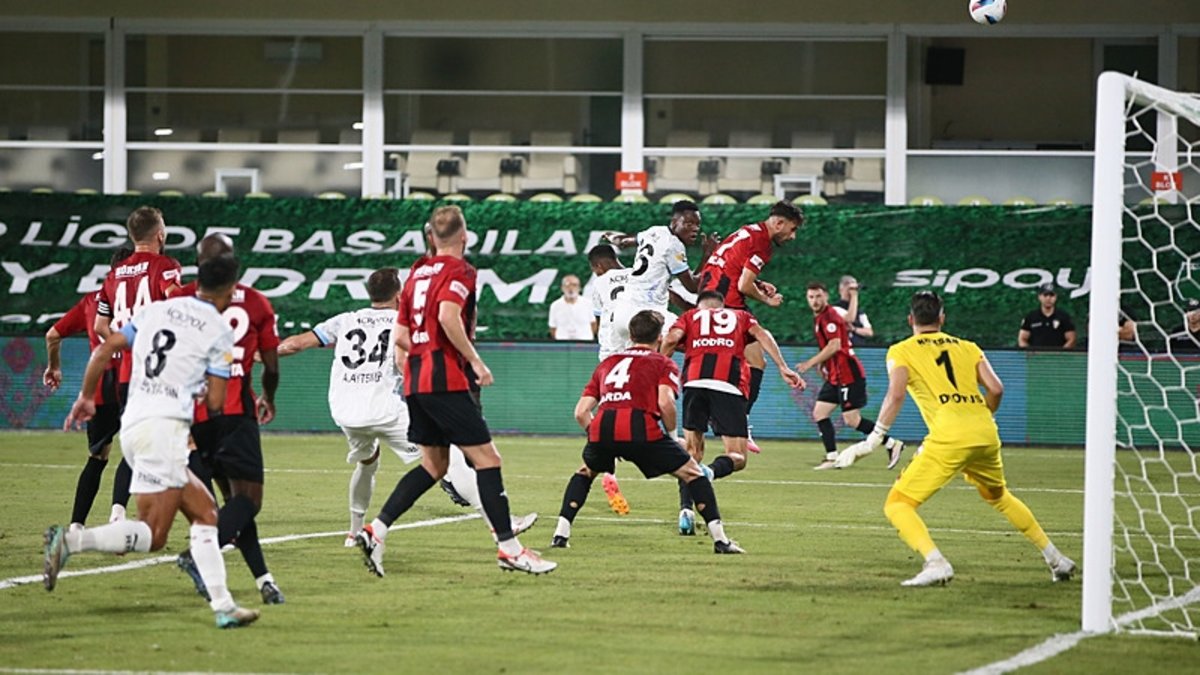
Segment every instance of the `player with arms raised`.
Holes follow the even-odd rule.
[[[262,507],[264,466],[259,425],[271,423],[275,416],[274,399],[279,380],[278,343],[275,312],[265,295],[239,282],[222,316],[234,332],[233,362],[226,388],[225,406],[219,415],[211,415],[204,404],[197,402],[191,434],[198,450],[189,456],[189,467],[212,492],[214,479],[225,501],[218,518],[218,545],[235,544],[240,551],[266,604],[284,604],[284,597],[268,568],[261,548],[255,519]],[[199,265],[223,255],[233,255],[233,242],[225,234],[211,234],[200,241],[197,259]],[[200,595],[208,595],[190,551],[186,550],[177,558],[177,565],[191,577]],[[263,364],[262,395],[255,397],[251,375],[256,357]],[[178,295],[194,296],[199,286],[193,281],[182,288]]]
[[[778,367],[780,375],[789,387],[803,389],[805,381],[786,364],[773,337],[748,311],[725,308],[723,295],[714,289],[699,293],[697,307],[684,313],[671,328],[664,339],[660,351],[669,357],[680,344],[684,352],[683,383],[683,425],[688,453],[699,462],[704,458],[704,437],[710,425],[723,442],[724,454],[710,463],[713,481],[744,469],[747,459],[748,425],[744,412],[749,396],[749,367],[745,354],[748,345],[758,343]],[[685,483],[680,481],[679,533],[688,537],[695,533],[691,494]]]
[[[194,408],[194,397],[201,396],[212,414],[222,410],[233,357],[233,332],[220,314],[230,303],[238,273],[238,262],[230,256],[220,256],[199,266],[199,290],[196,297],[176,298],[146,307],[96,349],[88,364],[82,388],[63,426],[66,430],[95,415],[94,391],[112,355],[131,346],[134,362],[128,402],[122,417],[122,448],[133,469],[132,493],[136,495],[139,520],[122,520],[99,527],[70,532],[52,525],[45,533],[44,587],[52,591],[59,575],[71,555],[86,551],[123,552],[154,552],[164,547],[176,513],[181,512],[191,521],[190,543],[195,562],[209,592],[218,628],[244,626],[258,619],[258,612],[237,607],[228,591],[223,558],[218,545],[217,510],[213,496],[188,468],[188,436]]]
[[[753,299],[770,307],[779,307],[784,299],[775,286],[758,278],[772,256],[775,248],[793,240],[799,227],[804,224],[804,216],[800,209],[787,201],[779,201],[772,206],[765,221],[745,225],[724,239],[705,260],[700,272],[700,289],[716,291],[724,297],[724,307],[734,310],[751,311],[747,299]],[[747,417],[758,397],[765,368],[765,357],[760,345],[752,343],[747,348],[745,354],[749,369],[748,401],[746,407]],[[754,452],[760,451],[752,440],[748,440],[748,449]]]
[[[713,487],[695,460],[679,445],[670,432],[676,425],[676,398],[679,386],[679,369],[672,361],[658,352],[663,327],[661,315],[651,310],[643,310],[634,315],[628,328],[635,346],[606,358],[594,372],[575,407],[575,419],[589,436],[583,452],[583,466],[571,477],[564,494],[559,520],[551,547],[568,548],[573,520],[585,502],[596,474],[613,471],[616,458],[633,462],[647,478],[670,473],[687,484],[714,541],[714,553],[736,554],[745,552],[725,536]]]
[[[887,354],[889,378],[888,390],[875,427],[865,442],[869,451],[880,446],[904,403],[906,390],[917,405],[929,432],[922,446],[889,493],[883,510],[902,540],[926,559],[921,573],[901,583],[905,586],[926,586],[946,583],[953,578],[953,569],[933,541],[917,510],[961,471],[985,501],[1001,514],[1040,550],[1056,581],[1069,580],[1077,566],[1053,545],[1027,506],[1007,489],[1001,455],[1001,444],[994,416],[1001,403],[1004,387],[983,352],[973,343],[941,331],[945,318],[941,299],[933,292],[921,291],[912,297],[908,319],[914,335],[890,347]]]
[[[418,258],[401,295],[396,325],[395,345],[408,354],[404,366],[404,394],[410,417],[409,440],[422,446],[422,462],[400,480],[377,517],[357,535],[368,569],[380,577],[388,527],[446,474],[451,443],[458,446],[475,467],[480,499],[499,546],[497,562],[501,569],[540,574],[552,571],[558,565],[521,546],[511,528],[511,518],[501,473],[501,459],[470,387],[473,379],[482,387],[493,384],[492,374],[474,347],[476,269],[463,259],[467,240],[467,226],[461,210],[453,205],[435,209],[430,221],[436,256]]]

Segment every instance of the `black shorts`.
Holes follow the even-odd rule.
[[[647,478],[673,473],[686,464],[691,458],[684,448],[672,437],[664,437],[656,441],[634,442],[588,442],[585,446],[582,455],[585,465],[595,473],[613,473],[615,469],[615,459],[621,458],[634,463]]]
[[[852,411],[864,408],[867,403],[866,379],[859,379],[848,385],[838,386],[825,382],[819,392],[817,397],[818,401],[837,404],[843,411]]]
[[[217,416],[192,426],[191,432],[202,460],[211,469],[213,477],[264,483],[264,467],[259,426],[255,418],[243,415]]]
[[[88,451],[91,456],[99,456],[105,447],[111,444],[120,427],[120,420],[123,409],[123,398],[119,394],[120,387],[117,383],[117,369],[104,370],[100,384],[103,399],[105,403],[97,406],[95,416],[87,422],[86,427],[88,442]]]
[[[483,445],[491,442],[491,435],[476,398],[469,391],[415,394],[406,397],[410,420],[407,440],[418,445],[445,447],[453,444],[461,447]]]
[[[705,433],[710,425],[714,433],[721,437],[748,438],[748,427],[746,414],[747,400],[740,395],[705,388],[684,386],[683,399],[683,429]]]

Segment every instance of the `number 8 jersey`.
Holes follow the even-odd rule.
[[[193,417],[194,397],[202,391],[208,373],[228,380],[233,360],[234,332],[211,303],[192,297],[180,297],[153,303],[144,308],[124,325],[121,332],[132,345],[131,378],[127,402],[122,418],[122,428],[128,429],[143,419],[180,419],[190,423]]]
[[[356,311],[341,313],[314,327],[313,332],[323,346],[335,346],[335,354],[331,364],[328,399],[331,415],[338,425],[344,427],[365,427],[383,424],[395,419],[403,403],[399,395],[400,375],[395,365],[393,331],[397,315],[395,309],[365,308]]]

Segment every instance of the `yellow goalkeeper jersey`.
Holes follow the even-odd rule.
[[[887,367],[890,374],[894,368],[904,366],[908,372],[907,390],[916,403],[929,431],[925,441],[942,445],[1000,445],[998,430],[977,378],[977,365],[984,357],[982,350],[974,343],[939,331],[915,335],[890,347],[887,354]]]

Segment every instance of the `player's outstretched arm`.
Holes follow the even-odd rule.
[[[58,389],[62,382],[61,361],[61,347],[62,337],[55,328],[51,327],[45,334],[47,357],[47,365],[43,377],[43,383],[53,391]]]
[[[629,248],[637,244],[637,236],[618,232],[610,232],[604,235],[604,239],[609,243],[615,246],[619,249]]]
[[[1000,406],[1004,391],[1004,385],[984,355],[977,364],[976,368],[978,380],[985,390],[985,399],[990,410],[995,413]]]
[[[593,411],[598,402],[595,397],[587,396],[582,396],[575,407],[574,416],[578,424],[585,430],[589,427],[593,417]]]
[[[477,382],[481,387],[490,385],[494,383],[493,375],[478,353],[467,335],[461,314],[461,305],[451,301],[444,300],[439,303],[438,314],[438,320],[447,337],[459,353],[467,359],[477,377]]]
[[[781,378],[792,388],[805,389],[806,384],[802,377],[788,366],[782,355],[777,343],[771,332],[760,325],[753,325],[749,331],[762,346],[767,354],[776,365],[779,370]]]
[[[660,384],[658,387],[658,403],[662,421],[669,434],[674,436],[676,428],[677,409],[675,399],[675,391],[670,385]]]
[[[81,390],[64,422],[63,429],[69,430],[91,419],[95,413],[94,395],[102,375],[116,353],[129,347],[129,343],[124,333],[114,333],[93,351],[85,369]]]
[[[311,348],[322,346],[320,341],[314,332],[309,331],[296,335],[290,336],[281,342],[276,352],[279,357],[284,357],[292,355]]]
[[[840,338],[832,338],[819,352],[809,359],[797,365],[796,370],[801,373],[803,373],[823,363],[833,356],[841,348]]]
[[[660,346],[660,353],[667,356],[671,356],[684,336],[684,330],[677,328],[672,328],[663,339]]]

